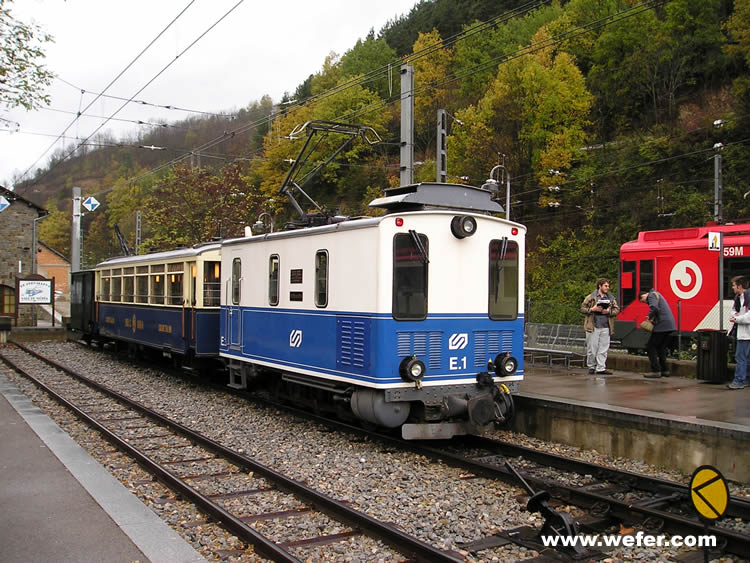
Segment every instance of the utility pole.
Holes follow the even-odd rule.
[[[722,156],[718,151],[714,156],[714,219],[717,224],[721,224],[723,222],[722,215]],[[721,150],[722,146],[718,146],[718,150]]]
[[[414,176],[413,172],[414,166],[414,94],[413,90],[414,80],[414,68],[410,65],[403,65],[401,68],[401,119],[400,184],[402,186],[411,185],[414,181]]]
[[[447,133],[447,111],[444,109],[437,109],[437,134],[436,163],[436,183],[443,183],[447,182],[447,147],[446,143]]]
[[[136,229],[135,252],[136,256],[139,252],[139,249],[141,244],[142,224],[142,215],[141,210],[136,210]]]
[[[71,245],[71,272],[76,272],[80,271],[81,257],[81,211],[82,187],[73,187],[73,209],[72,222]]]

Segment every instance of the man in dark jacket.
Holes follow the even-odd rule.
[[[643,376],[650,378],[670,377],[666,356],[669,338],[676,329],[676,324],[671,310],[664,297],[653,288],[649,291],[641,291],[638,300],[649,305],[648,319],[653,323],[654,327],[646,347],[650,363],[651,371]]]

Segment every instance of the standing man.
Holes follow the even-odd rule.
[[[585,298],[581,306],[581,313],[585,315],[584,326],[586,334],[586,345],[588,374],[595,374],[608,375],[612,373],[606,369],[606,361],[611,337],[614,332],[614,319],[620,311],[614,296],[609,293],[610,283],[607,278],[600,278],[597,282],[597,289]]]
[[[676,329],[676,324],[671,310],[664,297],[653,288],[649,291],[643,291],[639,293],[639,300],[649,305],[648,319],[653,323],[653,330],[646,345],[651,371],[644,374],[644,378],[657,378],[670,376],[666,355],[670,336]]]
[[[748,288],[748,279],[744,276],[735,276],[732,280],[732,289],[736,295],[733,310],[729,320],[732,323],[736,326],[736,330],[735,373],[733,381],[725,386],[729,389],[734,390],[742,389],[746,386],[747,376],[748,361],[750,358],[750,314],[748,296],[745,292]]]

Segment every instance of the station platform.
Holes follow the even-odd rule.
[[[726,389],[725,383],[712,383],[692,378],[674,376],[649,380],[638,373],[614,370],[612,375],[588,374],[587,369],[538,366],[526,363],[525,376],[516,399],[516,417],[513,424],[514,430],[543,439],[564,443],[614,456],[640,460],[689,474],[701,464],[715,465],[728,479],[750,483],[750,388],[734,391]]]
[[[0,373],[0,531],[1,559],[4,563],[93,561],[102,562],[197,562],[205,559],[112,476]]]

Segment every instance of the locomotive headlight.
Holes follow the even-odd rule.
[[[451,232],[456,238],[461,239],[472,236],[476,232],[477,226],[476,221],[473,217],[464,215],[465,216],[455,216],[451,222]]]
[[[406,381],[410,381],[415,382],[420,380],[424,377],[426,369],[424,363],[413,356],[411,357],[404,358],[399,367],[399,375]]]
[[[499,377],[505,377],[514,374],[518,367],[518,361],[508,353],[498,355],[495,359],[494,366],[495,374]]]

